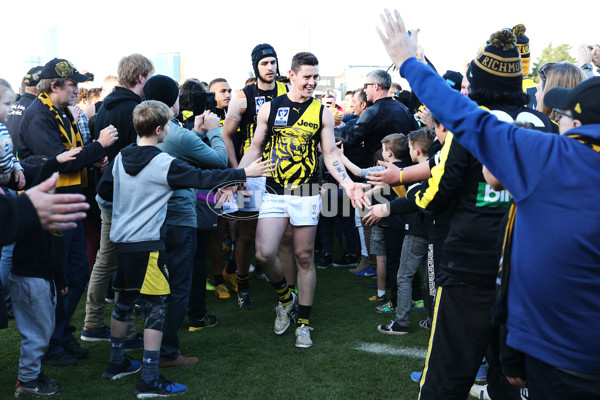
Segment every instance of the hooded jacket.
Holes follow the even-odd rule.
[[[118,138],[114,144],[105,149],[108,157],[109,161],[113,160],[122,148],[137,142],[137,134],[133,125],[133,111],[136,106],[142,102],[142,98],[131,90],[123,87],[117,86],[105,99],[97,114],[95,125],[94,139],[98,139],[101,130],[112,124],[118,130]]]
[[[113,205],[112,223],[110,237],[117,251],[127,252],[164,250],[164,233],[161,229],[165,223],[168,200],[176,189],[188,188],[209,189],[227,182],[243,180],[246,178],[244,169],[231,169],[214,171],[197,169],[163,152],[157,146],[140,146],[133,144],[121,150],[111,166],[107,169],[98,186],[98,196],[105,201],[112,201]]]
[[[572,138],[533,131],[503,122],[489,112],[479,109],[476,104],[452,89],[438,76],[412,57],[403,63],[400,73],[409,80],[413,90],[460,143],[487,167],[490,171],[510,192],[516,204],[516,212],[508,292],[508,346],[555,367],[583,374],[600,375],[600,277],[600,208],[597,203],[600,196],[600,154],[588,146]],[[567,134],[580,134],[600,141],[600,123],[571,129]]]

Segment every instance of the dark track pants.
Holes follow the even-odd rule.
[[[465,400],[473,384],[479,367],[484,356],[488,359],[488,390],[493,400],[506,399],[520,400],[519,390],[511,386],[502,374],[498,360],[498,336],[494,327],[491,323],[491,308],[495,298],[495,288],[471,285],[438,287],[437,292],[436,303],[429,347],[425,366],[420,384],[420,400]]]

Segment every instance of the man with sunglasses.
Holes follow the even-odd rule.
[[[418,128],[415,118],[411,115],[406,107],[388,94],[392,82],[389,74],[382,70],[374,70],[367,74],[363,88],[369,102],[374,104],[364,111],[352,130],[344,132],[339,138],[344,145],[344,150],[364,146],[362,159],[356,164],[362,168],[370,167],[373,154],[381,147],[381,140],[390,133],[407,133]]]

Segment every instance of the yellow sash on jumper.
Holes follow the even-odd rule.
[[[58,112],[49,96],[45,93],[40,93],[38,99],[45,105],[46,105],[53,114],[58,123],[62,142],[68,150],[78,147],[83,147],[83,142],[79,131],[72,115],[68,107],[65,111],[70,124],[70,135],[65,130],[63,120]],[[82,187],[87,187],[87,169],[83,168],[82,170],[69,173],[60,173],[57,187],[62,187],[79,185]]]

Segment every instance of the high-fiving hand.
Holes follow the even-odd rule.
[[[398,69],[400,69],[401,65],[408,59],[412,57],[416,57],[418,44],[418,39],[419,29],[414,30],[411,35],[408,34],[403,21],[398,11],[394,9],[394,16],[385,8],[384,13],[381,17],[385,33],[377,26],[377,30],[380,37],[388,54]]]

